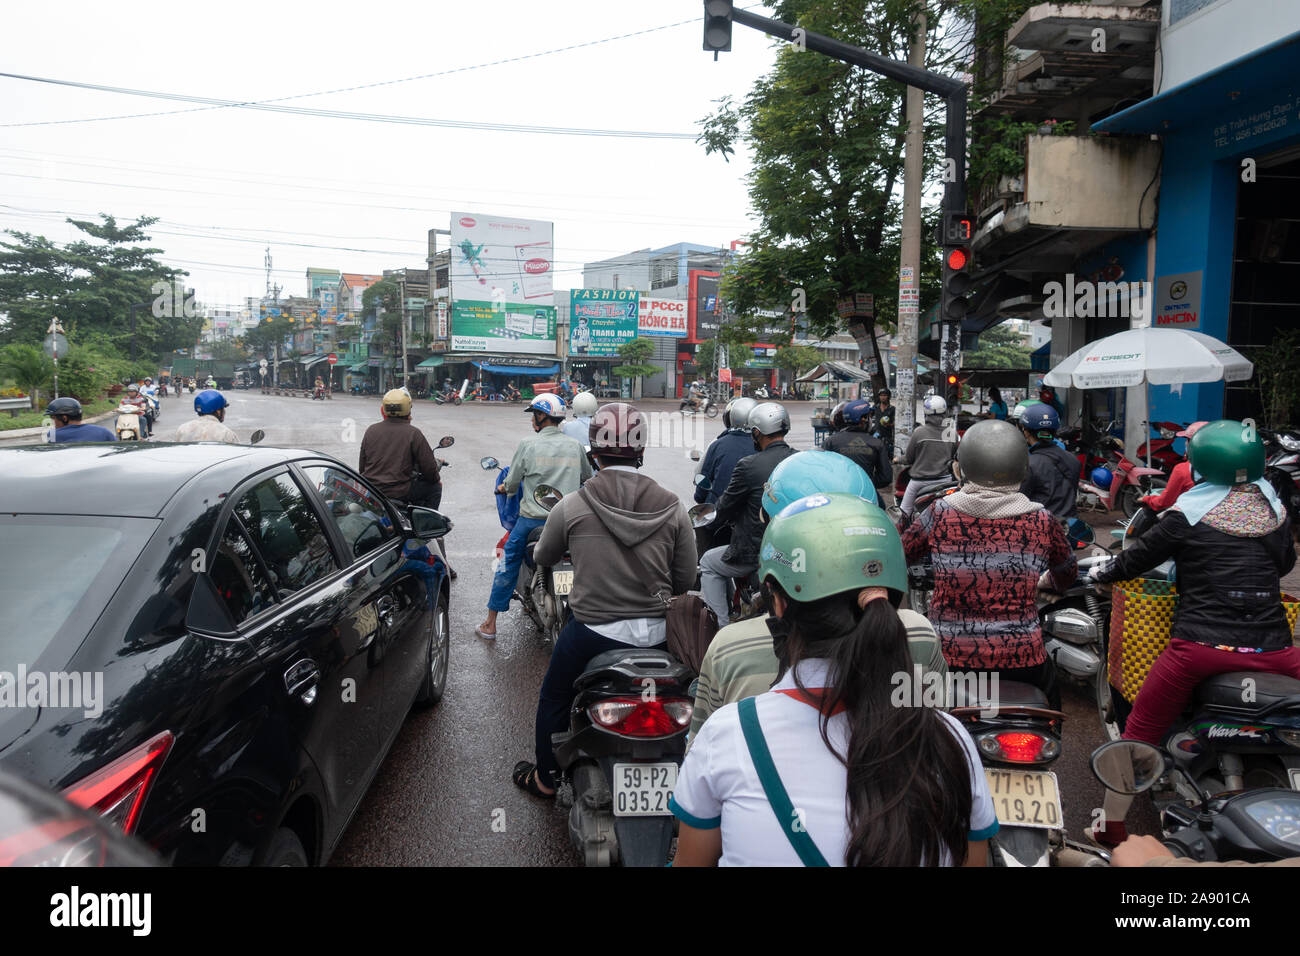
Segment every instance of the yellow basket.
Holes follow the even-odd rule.
[[[1173,616],[1178,604],[1177,590],[1173,583],[1143,579],[1132,579],[1115,583],[1112,596],[1108,657],[1108,680],[1128,701],[1133,701],[1153,664],[1169,642]],[[1288,594],[1282,594],[1283,605],[1287,621],[1294,636],[1297,620],[1300,616],[1300,601]]]

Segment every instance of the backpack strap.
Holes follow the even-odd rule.
[[[804,865],[826,867],[828,863],[812,839],[803,827],[776,769],[760,727],[755,698],[743,698],[738,704],[740,723],[748,749],[766,797],[783,832]]]

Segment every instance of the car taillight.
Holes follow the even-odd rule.
[[[63,791],[63,795],[76,806],[96,811],[108,822],[118,827],[126,834],[132,834],[137,823],[147,794],[174,741],[174,734],[165,731]]]
[[[981,736],[978,742],[978,747],[983,754],[993,759],[1014,763],[1042,763],[1055,759],[1059,752],[1059,744],[1054,738],[1034,732],[1018,731],[1002,731]]]
[[[621,697],[602,700],[589,705],[588,714],[596,724],[617,734],[634,737],[660,737],[672,735],[689,725],[693,710],[693,701],[685,698],[676,698],[644,700],[639,697]]]

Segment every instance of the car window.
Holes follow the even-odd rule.
[[[239,523],[232,518],[226,528],[211,566],[211,576],[233,620],[236,624],[274,604],[274,590]]]
[[[295,592],[337,569],[338,565],[329,546],[328,538],[302,490],[287,473],[283,473],[258,483],[239,498],[235,509],[267,566],[277,594],[281,596]]]
[[[384,506],[374,493],[348,473],[336,468],[321,466],[304,466],[303,471],[309,481],[317,488],[325,502],[326,509],[344,537],[349,554],[356,558],[362,557],[397,536]]]

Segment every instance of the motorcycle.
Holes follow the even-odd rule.
[[[765,386],[760,386],[754,391],[753,396],[756,400],[763,401],[769,400],[770,396],[770,390]]]
[[[730,618],[745,619],[766,613],[757,569],[746,576],[729,578],[728,593]],[[712,504],[697,504],[690,508],[687,513],[693,528],[698,555],[702,556],[708,550],[728,544],[730,540],[731,527],[715,527],[716,507]],[[695,484],[706,489],[711,485],[705,475],[696,475]],[[700,573],[697,567],[697,576],[694,590],[700,591]]]
[[[1264,478],[1271,484],[1283,503],[1292,522],[1293,530],[1300,534],[1300,433],[1293,431],[1270,431],[1261,429],[1260,434],[1265,443],[1266,461]]]
[[[323,386],[321,387],[316,387],[313,391],[313,400],[325,400],[326,392]]]
[[[688,410],[693,414],[703,411],[707,418],[715,418],[720,411],[709,395],[696,398],[689,395],[682,399],[679,409],[683,414]]]
[[[432,392],[430,397],[439,405],[443,405],[449,403],[458,406],[462,404],[462,399],[459,393],[452,388],[449,387],[443,390],[436,390]]]
[[[1148,445],[1150,446],[1150,460],[1154,467],[1158,467],[1167,475],[1172,472],[1173,468],[1185,459],[1171,448],[1179,432],[1187,426],[1172,422],[1161,422],[1143,423],[1156,431],[1160,437],[1150,439],[1138,447],[1136,455],[1139,460],[1146,462]]]
[[[117,407],[114,431],[118,441],[140,441],[144,440],[140,418],[140,410],[137,406],[123,402]]]
[[[1144,496],[1159,493],[1167,484],[1167,477],[1161,470],[1137,465],[1124,456],[1122,442],[1112,436],[1104,436],[1101,443],[1110,449],[1106,465],[1094,470],[1078,483],[1078,508],[1107,511],[1121,509],[1126,518],[1132,518],[1140,506],[1139,499]],[[1102,471],[1107,475],[1106,479],[1101,478]]]

